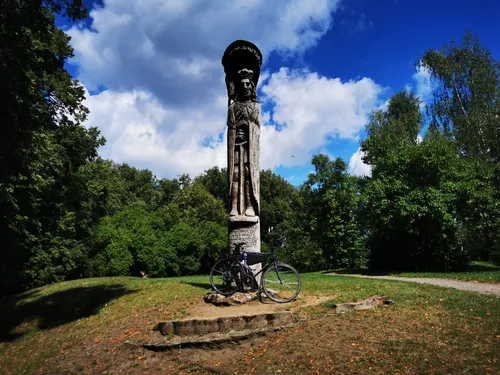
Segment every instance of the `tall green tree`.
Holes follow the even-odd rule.
[[[449,45],[445,45],[438,50],[428,50],[421,59],[419,65],[427,69],[437,84],[437,88],[434,93],[434,100],[430,106],[430,112],[432,116],[432,126],[453,138],[461,155],[473,157],[480,157],[487,160],[499,161],[500,149],[500,62],[493,58],[490,51],[479,43],[479,39],[470,31],[463,36],[460,46],[453,42]]]
[[[412,93],[405,90],[394,95],[389,101],[387,110],[382,110],[376,111],[370,116],[370,121],[366,127],[367,137],[361,144],[361,151],[364,151],[363,161],[372,166],[372,171],[375,175],[378,169],[383,167],[384,162],[390,154],[396,152],[402,147],[416,144],[418,140],[418,135],[421,129],[422,115],[420,109],[420,100]]]
[[[358,207],[360,198],[357,193],[356,179],[347,174],[347,165],[340,157],[333,161],[326,155],[321,154],[313,157],[312,162],[316,172],[310,174],[302,192],[308,204],[309,210],[308,224],[312,240],[318,244],[322,251],[323,267],[329,268],[336,267],[357,267],[362,265],[364,261],[364,239],[357,220]]]
[[[2,0],[0,4],[0,72],[1,77],[0,140],[0,227],[2,235],[1,292],[5,293],[27,286],[60,280],[69,275],[79,275],[78,265],[83,253],[79,241],[83,232],[77,219],[80,210],[81,182],[75,175],[80,167],[97,156],[97,149],[104,141],[96,129],[82,127],[88,111],[83,105],[84,89],[64,68],[64,62],[74,54],[69,44],[69,36],[55,26],[55,14],[65,16],[74,21],[86,17],[86,9],[80,0]]]
[[[296,189],[282,177],[277,175],[270,170],[262,170],[260,173],[260,204],[261,210],[260,214],[261,226],[261,241],[264,246],[271,247],[277,245],[282,244],[284,235],[281,230],[280,226],[293,215],[292,204],[293,197]]]
[[[216,165],[198,176],[193,181],[201,184],[217,199],[223,202],[225,207],[228,207],[228,188],[227,169],[223,168],[219,169]]]
[[[500,242],[497,234],[500,230],[500,196],[498,192],[500,187],[498,176],[500,156],[500,61],[494,59],[490,51],[480,44],[479,38],[469,31],[463,37],[460,44],[453,42],[444,45],[438,50],[427,50],[419,64],[428,70],[437,88],[434,93],[434,97],[429,106],[429,112],[431,116],[431,127],[452,139],[459,156],[466,158],[475,166],[474,172],[478,176],[477,185],[469,185],[469,189],[475,193],[473,201],[477,206],[468,205],[470,215],[464,215],[468,243],[476,257],[483,259],[500,258]]]
[[[463,268],[470,260],[470,253],[465,240],[463,229],[468,217],[473,214],[470,210],[474,205],[474,193],[470,188],[481,183],[469,162],[460,158],[455,152],[453,142],[438,133],[433,136],[428,136],[418,145],[401,149],[386,159],[384,171],[369,181],[366,187],[366,216],[369,230],[370,266],[375,269],[394,270],[455,270]]]

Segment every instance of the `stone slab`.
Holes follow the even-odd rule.
[[[159,332],[165,336],[181,336],[204,335],[214,333],[226,333],[232,331],[237,331],[261,329],[277,327],[291,323],[293,320],[293,314],[290,312],[281,312],[277,313],[271,313],[255,315],[225,317],[214,319],[194,319],[175,321],[170,321],[158,323],[154,330]]]
[[[225,296],[214,292],[210,292],[205,295],[204,300],[207,303],[211,303],[217,306],[229,306],[240,305],[249,302],[258,298],[259,297],[257,292],[251,292],[245,293],[237,292],[230,296]]]
[[[335,305],[335,312],[340,314],[356,310],[364,310],[373,309],[379,306],[388,305],[392,304],[392,300],[386,300],[379,296],[374,296],[367,299],[361,301],[344,303]]]

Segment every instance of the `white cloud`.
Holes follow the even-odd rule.
[[[73,61],[79,68],[79,78],[88,89],[93,90],[101,86],[114,90],[149,90],[163,103],[188,106],[206,100],[224,89],[224,77],[220,61],[225,48],[235,39],[245,39],[254,42],[261,50],[266,60],[272,50],[287,53],[300,53],[313,46],[330,28],[332,20],[331,16],[340,0],[314,0],[309,1],[295,0],[241,0],[237,1],[215,0],[211,1],[199,0],[105,0],[103,7],[94,9],[89,13],[93,21],[90,29],[75,26],[68,30],[75,53]]]
[[[99,126],[108,144],[100,151],[104,157],[120,162],[126,162],[139,167],[148,168],[161,177],[174,177],[182,173],[198,174],[215,165],[226,167],[226,122],[227,104],[225,94],[220,95],[212,106],[202,106],[190,110],[162,105],[154,95],[145,91],[119,92],[108,90],[87,99],[86,104],[91,112],[87,124],[91,126]],[[274,113],[262,112],[261,151],[261,169],[274,168],[281,165],[287,167],[301,165],[310,161],[314,151],[324,150],[324,145],[333,138],[357,139],[359,132],[366,123],[369,112],[376,104],[381,88],[368,78],[343,83],[338,79],[322,77],[315,73],[294,71],[283,68],[278,72],[273,74],[262,88],[262,102],[274,105]]]
[[[102,156],[118,162],[125,162],[140,168],[148,168],[159,176],[172,178],[184,173],[194,176],[215,165],[225,166],[226,162],[225,144],[219,141],[219,133],[225,130],[225,115],[224,110],[227,105],[225,96],[221,96],[215,100],[214,110],[207,108],[194,109],[190,111],[163,106],[153,94],[144,91],[116,92],[107,90],[97,95],[89,96],[85,103],[91,112],[86,124],[90,126],[97,126],[107,140],[106,145],[99,151]]]
[[[423,67],[418,67],[416,72],[412,76],[412,77],[416,84],[416,95],[421,101],[423,107],[431,98],[432,94],[436,87],[436,86],[432,81],[430,72],[427,68]]]
[[[315,45],[331,26],[333,14],[340,0],[276,0],[214,1],[192,0],[104,0],[103,7],[91,11],[92,24],[90,28],[73,27],[68,31],[76,54],[72,62],[78,66],[78,78],[91,91],[103,86],[108,90],[87,98],[86,103],[91,112],[86,125],[99,127],[108,142],[100,151],[103,157],[149,169],[161,177],[175,177],[182,173],[198,174],[215,165],[226,167],[226,120],[227,102],[221,58],[227,45],[237,39],[251,40],[260,48],[265,60],[274,50],[287,55],[301,53]],[[368,113],[376,106],[382,89],[369,78],[346,82],[305,71],[295,71],[284,68],[276,72],[263,70],[259,86],[262,103],[268,105],[262,115],[261,152],[261,168],[302,165],[309,162],[314,152],[325,149],[325,144],[333,138],[355,139],[367,121]]]
[[[367,122],[369,113],[377,104],[382,88],[367,77],[356,81],[342,82],[337,78],[326,78],[315,73],[300,71],[291,71],[283,67],[279,72],[272,74],[267,85],[262,87],[263,97],[263,102],[271,102],[274,106],[273,113],[270,122],[278,127],[268,126],[263,128],[261,146],[261,162],[264,167],[272,168],[282,165],[286,167],[301,165],[310,160],[312,153],[333,138],[356,139]]]
[[[358,149],[351,157],[349,161],[349,173],[353,175],[360,176],[370,176],[371,174],[371,166],[366,164],[362,161],[362,158],[364,154],[359,147]]]

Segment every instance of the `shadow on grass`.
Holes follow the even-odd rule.
[[[2,303],[0,310],[1,321],[0,322],[0,342],[11,341],[22,336],[26,333],[21,331],[11,332],[24,323],[32,322],[36,322],[38,329],[48,329],[69,323],[76,320],[98,314],[101,308],[107,303],[117,298],[135,292],[119,284],[113,285],[108,285],[85,287],[78,287],[58,292],[45,296],[37,297],[37,293],[24,293],[17,296],[6,298]],[[36,299],[25,303],[21,302],[28,297]]]
[[[334,269],[330,270],[320,272],[324,274],[332,273],[341,274],[353,274],[357,275],[378,276],[384,276],[392,274],[392,271],[379,270],[359,269]]]
[[[500,271],[500,266],[494,265],[490,263],[479,263],[479,262],[469,266],[466,270],[466,271],[475,272],[483,272]]]
[[[195,287],[200,288],[204,290],[212,290],[212,287],[210,283],[201,283],[193,282],[181,281],[181,283],[190,285]]]

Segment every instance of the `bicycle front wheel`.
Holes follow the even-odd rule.
[[[274,264],[272,264],[265,269],[262,276],[262,288],[267,297],[276,302],[281,303],[289,302],[295,299],[301,290],[301,279],[299,273],[290,265],[283,263],[277,263],[275,268]]]
[[[220,294],[227,296],[232,294],[237,291],[238,286],[233,274],[232,266],[230,260],[220,259],[215,263],[210,272],[210,282],[212,287],[214,291]]]

